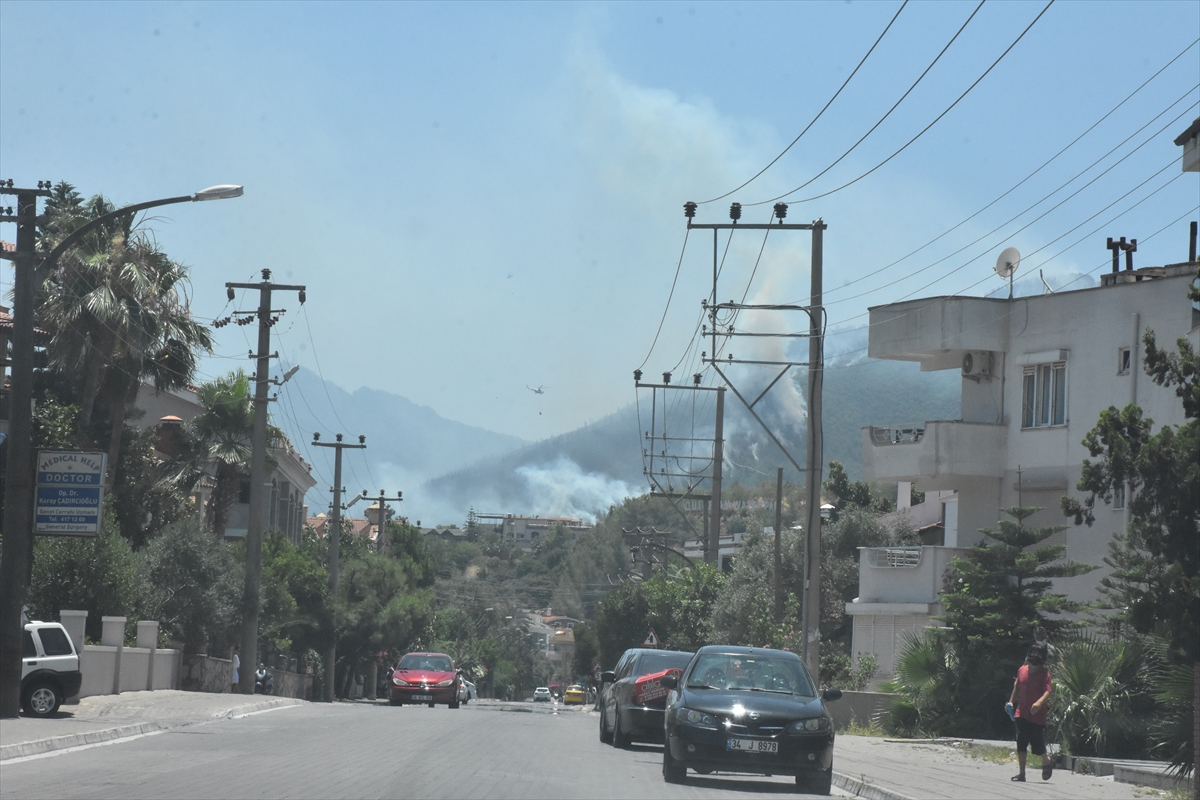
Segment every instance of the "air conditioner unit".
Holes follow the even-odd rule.
[[[962,364],[962,376],[969,378],[978,379],[991,377],[993,354],[988,351],[969,351],[964,354]]]

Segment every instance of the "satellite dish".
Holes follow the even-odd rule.
[[[1020,252],[1014,247],[1008,247],[1001,252],[994,268],[998,276],[1002,278],[1011,278],[1017,269],[1020,261]]]

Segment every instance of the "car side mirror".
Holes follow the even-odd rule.
[[[822,692],[822,699],[830,702],[838,700],[842,698],[843,694],[842,690],[833,687],[826,689]]]
[[[677,676],[673,674],[668,674],[660,678],[659,682],[662,687],[672,690],[678,688],[679,681]]]
[[[616,679],[615,673],[612,671],[604,671],[601,675],[601,679],[602,683],[610,683],[615,681]]]

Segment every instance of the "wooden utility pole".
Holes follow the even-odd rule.
[[[720,567],[719,551],[720,537],[723,445],[723,424],[725,387],[720,385],[717,389],[713,451],[713,470],[709,528],[709,538],[705,560]]]
[[[229,300],[233,299],[237,288],[259,290],[259,306],[255,316],[258,322],[258,352],[252,355],[256,360],[253,433],[252,441],[249,516],[246,539],[245,583],[243,601],[244,620],[241,651],[245,660],[239,676],[238,691],[244,694],[254,694],[254,668],[258,661],[258,632],[262,562],[262,546],[269,491],[267,463],[268,402],[270,359],[277,356],[270,353],[270,332],[278,312],[271,310],[272,291],[298,291],[300,303],[305,303],[305,286],[275,284],[270,281],[271,271],[263,268],[261,283],[226,283]]]
[[[324,671],[324,693],[326,702],[333,702],[335,698],[337,615],[337,602],[339,590],[339,570],[341,523],[341,495],[344,490],[342,486],[342,453],[344,449],[365,449],[365,436],[358,436],[359,444],[345,443],[341,433],[336,434],[336,441],[331,443],[319,442],[319,433],[314,433],[314,446],[335,448],[334,486],[332,487],[333,499],[327,530],[329,542],[328,563],[331,612],[331,640],[327,650]]]
[[[376,502],[378,506],[378,534],[376,542],[376,551],[380,553],[390,553],[390,542],[386,539],[387,521],[387,509],[384,503],[393,502],[402,502],[402,492],[398,491],[395,497],[390,497],[381,489],[379,495],[374,497],[368,495],[364,488],[360,496],[365,500]]]

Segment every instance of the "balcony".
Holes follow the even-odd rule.
[[[920,479],[926,488],[940,488],[938,478],[1002,478],[1004,473],[1004,459],[1007,427],[1000,425],[956,420],[952,421],[933,421],[920,425],[885,427],[867,426],[862,429],[864,473],[869,480],[890,481],[914,481]]]
[[[965,548],[933,546],[860,548],[859,573],[859,598],[846,609],[852,613],[876,613],[871,604],[933,604],[939,601],[944,579],[953,560],[967,552]]]

